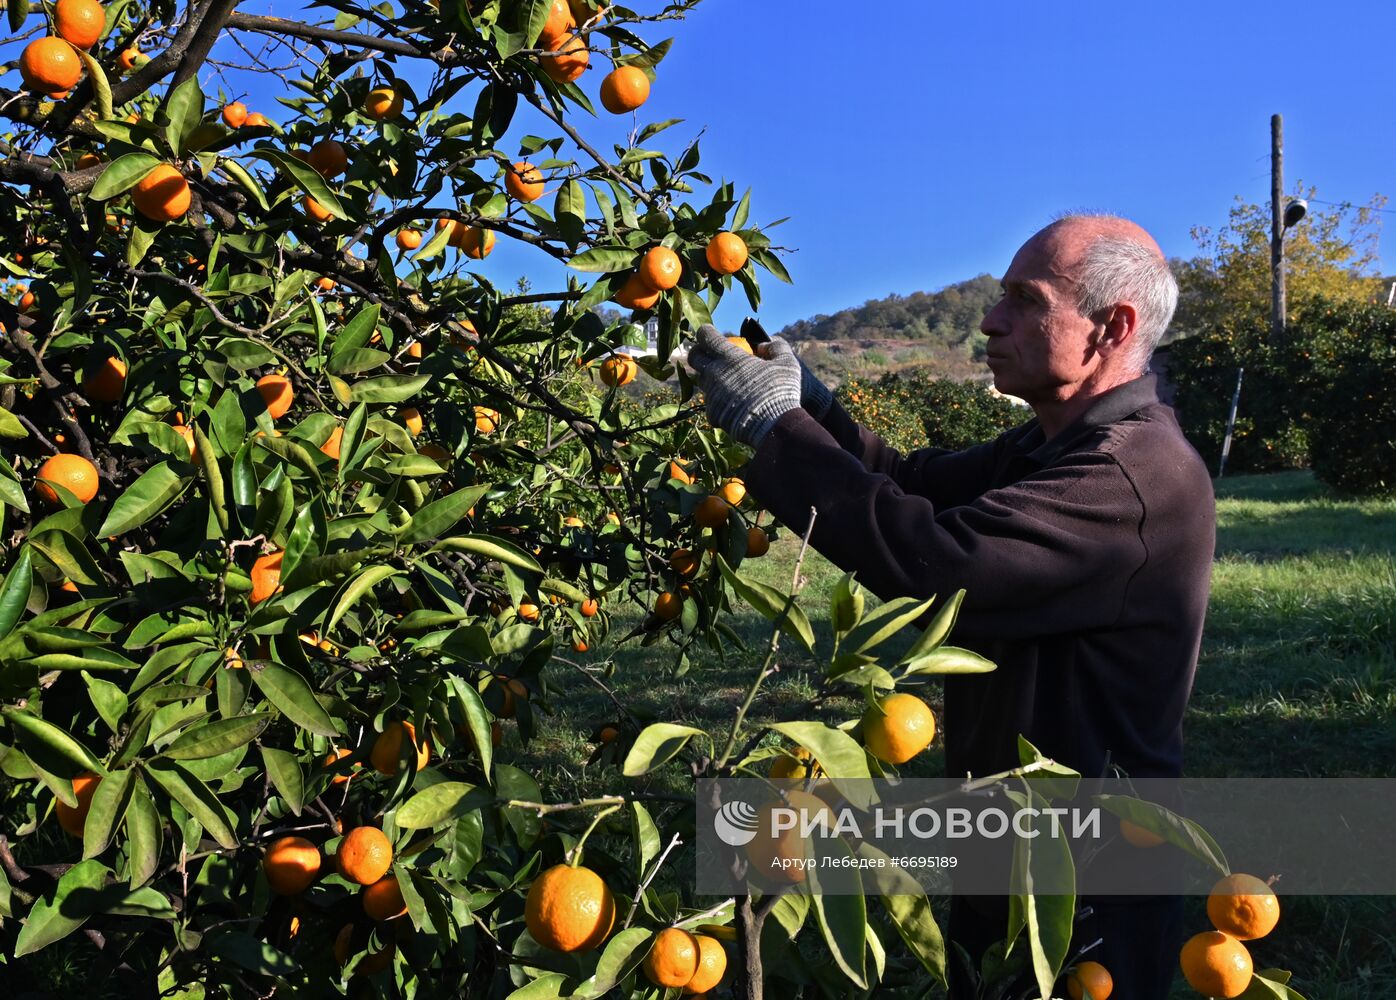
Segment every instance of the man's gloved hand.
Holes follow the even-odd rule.
[[[727,341],[713,326],[704,324],[698,331],[695,347],[688,354],[688,364],[698,372],[711,422],[744,443],[756,447],[784,413],[800,408],[802,396],[802,369],[788,343],[776,339],[764,346],[765,359],[757,358]]]

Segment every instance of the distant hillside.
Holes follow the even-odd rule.
[[[916,292],[909,295],[895,294],[829,315],[821,315],[789,324],[780,335],[799,344],[801,357],[822,376],[837,381],[852,374],[868,375],[913,365],[931,365],[949,377],[972,378],[987,376],[982,360],[984,338],[978,324],[1000,294],[998,280],[986,274],[931,292]]]

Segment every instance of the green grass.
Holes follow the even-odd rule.
[[[1218,538],[1210,605],[1194,692],[1185,724],[1187,771],[1191,776],[1390,776],[1396,759],[1396,501],[1352,501],[1334,497],[1305,472],[1224,479],[1218,483]],[[762,657],[769,632],[765,622],[749,612],[731,620],[746,650],[694,650],[689,672],[675,677],[673,649],[631,645],[549,668],[549,709],[543,735],[522,750],[525,767],[550,776],[548,794],[558,799],[607,791],[617,785],[614,768],[582,764],[592,749],[585,735],[618,714],[604,692],[581,674],[581,664],[602,672],[620,700],[657,719],[683,722],[710,730],[721,748],[730,721]],[[1258,965],[1291,968],[1295,986],[1311,999],[1376,1000],[1396,995],[1396,900],[1386,897],[1290,897],[1279,930],[1252,948]],[[802,703],[814,689],[816,663],[787,640],[781,646],[780,669],[753,707],[752,721],[770,721]],[[827,599],[839,572],[813,552],[803,564],[803,600],[817,632],[827,636]],[[748,563],[743,572],[784,589],[790,586],[798,542],[787,534],[765,559]],[[631,786],[681,795],[689,790],[687,775],[670,767]],[[853,700],[827,704],[821,718],[842,722],[862,710]],[[1189,900],[1187,930],[1208,928],[1201,899]],[[931,752],[918,759],[915,774],[940,775],[942,758]],[[1174,996],[1194,996],[1179,979]],[[690,871],[681,855],[675,870]]]

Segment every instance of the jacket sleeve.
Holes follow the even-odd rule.
[[[855,457],[866,471],[884,475],[906,493],[927,498],[940,507],[964,502],[986,489],[996,463],[996,453],[1003,439],[958,452],[939,448],[920,449],[904,456],[874,433],[858,424],[836,399],[819,424],[842,449]]]
[[[957,628],[970,638],[1007,639],[1065,633],[1112,624],[1121,614],[1129,583],[1147,556],[1140,534],[1144,511],[1133,484],[1107,452],[1081,452],[1005,488],[988,490],[964,505],[938,506],[926,495],[914,495],[885,473],[867,469],[808,414],[798,410],[785,415],[763,441],[744,477],[754,496],[785,524],[803,533],[813,508],[818,511],[810,544],[882,598],[946,596],[963,587],[967,592]],[[933,460],[916,469],[920,475],[954,474],[953,465]]]

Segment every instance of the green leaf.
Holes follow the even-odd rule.
[[[103,721],[114,734],[119,734],[121,720],[128,708],[128,697],[124,690],[116,684],[94,677],[85,670],[82,675],[88,690],[89,698]]]
[[[400,571],[390,566],[376,565],[367,568],[345,584],[341,594],[324,626],[323,632],[329,633],[343,616],[358,600],[371,591],[373,587],[384,580],[400,574]]]
[[[490,536],[472,534],[445,538],[433,545],[429,551],[456,551],[465,552],[531,572],[542,573],[543,569],[533,556],[512,543]]]
[[[186,143],[189,136],[200,123],[203,115],[204,97],[197,80],[197,75],[193,75],[171,91],[165,106],[167,122],[165,133],[171,149],[177,157],[184,157],[188,151]]]
[[[153,888],[137,888],[104,907],[102,912],[115,915],[140,917],[173,921],[177,915],[170,901],[161,893]]]
[[[303,809],[305,797],[303,772],[295,755],[290,752],[262,745],[260,749],[267,773],[278,792],[286,801],[295,815],[299,816]]]
[[[298,963],[283,951],[253,935],[239,931],[221,931],[205,937],[201,948],[212,956],[226,961],[256,974],[271,977],[286,977],[300,970]]]
[[[22,616],[32,589],[32,558],[28,546],[21,548],[19,555],[0,589],[0,639],[4,639],[12,632]]]
[[[27,437],[29,433],[17,417],[8,410],[0,406],[0,437],[11,439],[22,439]]]
[[[95,647],[78,652],[51,653],[32,657],[27,662],[41,670],[128,670],[137,668],[137,663],[110,649],[99,647]]]
[[[162,821],[157,812],[149,787],[138,774],[126,814],[126,833],[125,849],[129,860],[130,886],[134,888],[149,880],[157,871],[162,844]]]
[[[1054,818],[1039,813],[1048,804],[1030,790],[1025,793],[1007,792],[1008,797],[1022,809],[1031,805],[1040,811],[1030,819],[1036,837],[1015,837],[1013,848],[1013,884],[1027,887],[1028,891],[1010,896],[1009,938],[1010,943],[1021,929],[1026,929],[1032,969],[1042,996],[1050,996],[1069,949],[1075,913],[1076,896],[1074,892],[1047,895],[1032,890],[1038,884],[1058,886],[1075,884],[1075,867],[1067,838],[1051,836],[1050,825]]]
[[[409,376],[403,375],[388,375],[363,380],[352,385],[350,394],[352,403],[393,403],[406,401],[418,395],[431,379],[428,375]]]
[[[328,186],[319,172],[304,162],[288,154],[266,147],[259,147],[246,155],[264,160],[273,165],[336,217],[341,219],[348,218],[347,213],[332,190]]]
[[[138,217],[135,224],[130,229],[125,255],[125,261],[129,266],[134,267],[140,263],[153,245],[162,225],[142,217]]]
[[[87,197],[97,201],[104,201],[125,193],[136,185],[162,161],[152,154],[144,152],[133,152],[122,155],[107,165],[89,192]]]
[[[253,439],[254,444],[272,453],[306,474],[318,486],[322,481],[319,469],[313,457],[304,447],[288,438],[265,435]]]
[[[631,839],[636,848],[636,871],[635,875],[637,884],[644,882],[650,862],[659,855],[662,848],[662,840],[658,829],[646,807],[638,801],[631,801]]]
[[[1130,796],[1102,794],[1092,796],[1092,801],[1122,820],[1128,820],[1140,827],[1163,838],[1224,875],[1230,874],[1229,864],[1221,848],[1207,831],[1197,824],[1160,805]]]
[[[787,284],[793,284],[792,279],[784,265],[776,254],[768,249],[753,247],[750,251],[751,260],[769,272],[779,280]]]
[[[232,159],[224,158],[219,161],[219,169],[225,172],[245,190],[249,193],[264,211],[269,211],[270,207],[260,183],[239,163]]]
[[[225,809],[205,783],[178,763],[156,759],[149,762],[144,772],[196,819],[206,832],[223,847],[231,849],[238,846],[238,840],[228,821],[229,817]]]
[[[943,987],[947,985],[945,942],[926,893],[919,883],[903,869],[891,863],[889,856],[865,841],[857,850],[858,857],[881,859],[881,867],[864,869],[865,887],[870,883],[879,894],[896,930],[909,949],[926,970],[932,974]]]
[[[848,978],[860,989],[867,989],[865,965],[867,920],[865,897],[861,893],[851,894],[826,893],[818,891],[818,869],[810,873],[812,885],[811,896],[819,927],[836,963]],[[842,838],[831,838],[827,847],[830,856],[851,856],[851,850]]]
[[[912,624],[926,612],[934,600],[919,601],[908,597],[889,601],[864,617],[863,621],[849,632],[841,647],[851,652],[863,652],[868,651]]]
[[[965,596],[966,590],[960,589],[941,608],[921,635],[903,657],[902,662],[910,662],[936,650],[944,643],[952,631]]]
[[[308,682],[299,672],[275,663],[268,663],[259,668],[249,667],[253,681],[269,702],[294,723],[319,735],[332,737],[342,735],[333,720],[318,700]]]
[[[8,5],[7,11],[9,27],[12,33],[19,34],[32,9],[30,0],[11,0]]]
[[[815,638],[812,627],[802,608],[792,598],[782,594],[773,587],[740,577],[719,554],[716,559],[720,572],[736,594],[767,620],[778,623],[780,630],[799,640],[809,651],[813,651]]]
[[[558,973],[546,973],[508,994],[504,1000],[553,1000],[562,996],[568,981],[568,976]],[[646,937],[650,936],[648,931]]]
[[[819,722],[798,721],[773,724],[771,728],[809,750],[838,789],[850,803],[859,808],[869,808],[875,797],[865,751],[848,733]]]
[[[106,850],[117,828],[124,818],[134,789],[135,773],[128,769],[111,772],[103,777],[92,796],[84,827],[83,846],[83,859],[94,858]]]
[[[103,772],[104,768],[92,753],[63,729],[25,710],[5,707],[0,712],[19,736],[19,742],[31,760],[48,771],[70,777],[81,771]]]
[[[852,573],[846,573],[836,584],[831,595],[830,622],[836,633],[842,635],[854,627],[861,621],[865,605],[865,597],[861,588],[854,580]]]
[[[382,308],[377,304],[370,304],[361,308],[348,320],[342,326],[336,336],[330,358],[331,365],[336,364],[345,354],[366,348],[380,322]]]
[[[176,473],[167,462],[161,462],[146,471],[116,499],[97,533],[102,536],[119,535],[142,525],[161,512],[185,490],[191,480]]]
[[[19,958],[38,951],[60,940],[80,928],[94,911],[88,908],[105,884],[109,870],[97,860],[84,860],[73,866],[60,879],[51,898],[42,898],[35,903],[19,932],[15,944],[14,957]]]
[[[622,768],[622,773],[628,777],[636,777],[647,773],[661,766],[679,753],[693,737],[708,737],[705,731],[692,727],[666,723],[656,723],[648,726],[641,732],[630,749]]]
[[[587,996],[600,996],[613,989],[639,967],[649,953],[653,932],[646,927],[631,927],[617,933],[608,940],[597,963],[595,975],[592,981],[586,985],[585,991]]]
[[[187,730],[163,751],[162,756],[172,760],[193,760],[213,757],[230,752],[256,739],[269,725],[271,718],[268,714],[256,714],[215,721]]]
[[[492,800],[490,794],[474,785],[464,782],[447,781],[433,785],[417,793],[398,810],[395,817],[396,824],[402,829],[428,829],[453,821],[466,813],[480,808]]]
[[[950,646],[941,646],[928,653],[915,657],[907,656],[904,660],[906,674],[966,674],[991,672],[997,669],[996,664],[974,652],[966,649]]]
[[[635,249],[621,245],[607,245],[593,248],[575,256],[568,262],[568,266],[576,270],[588,273],[609,273],[627,269],[636,265],[639,255]]]
[[[454,492],[428,504],[415,513],[399,540],[403,544],[411,544],[438,537],[465,518],[467,513],[489,489],[489,484],[478,484]]]

